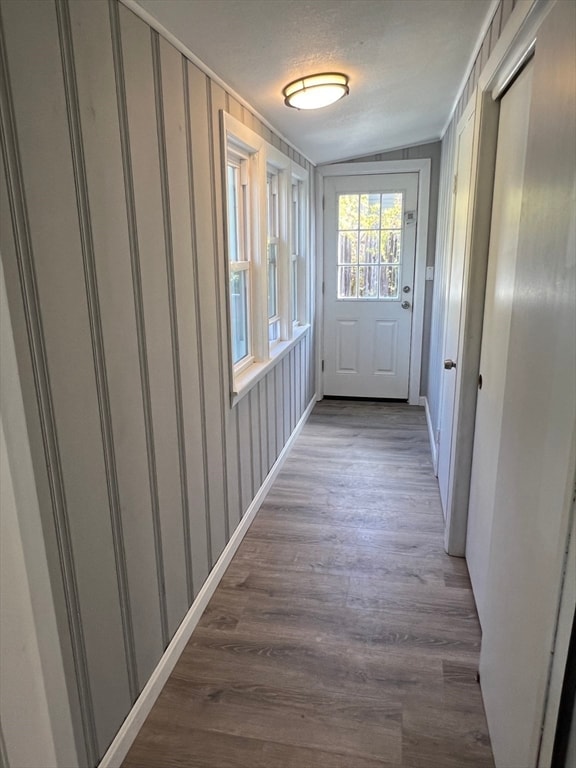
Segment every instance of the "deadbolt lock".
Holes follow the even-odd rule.
[[[412,290],[411,289],[409,285],[405,285],[402,290],[403,290],[404,293],[408,293]]]

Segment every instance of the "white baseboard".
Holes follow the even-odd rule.
[[[119,768],[174,667],[234,555],[278,474],[294,442],[308,418],[317,401],[315,394],[276,461],[212,570],[141,693],[107,751],[100,762],[97,768]]]
[[[434,473],[437,477],[437,466],[438,462],[437,449],[429,406],[427,397],[421,397],[421,404],[424,406],[429,436],[430,445],[432,457]]]

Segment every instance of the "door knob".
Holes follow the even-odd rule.
[[[453,360],[449,359],[445,359],[444,362],[444,369],[449,370],[455,369],[456,368],[456,364]]]
[[[411,305],[410,306],[410,302],[406,301],[403,301],[401,305],[403,309],[409,309]]]

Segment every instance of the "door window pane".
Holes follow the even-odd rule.
[[[380,225],[380,194],[364,194],[360,196],[360,229],[379,229]]]
[[[339,195],[339,229],[352,229],[357,230],[359,222],[358,220],[359,212],[359,196],[354,194],[350,195]]]
[[[389,299],[394,299],[399,297],[399,268],[396,266],[380,266],[380,298]]]
[[[359,269],[359,283],[358,296],[361,298],[374,298],[378,297],[378,280],[379,266],[361,266]]]
[[[344,267],[338,267],[338,298],[357,298],[357,267],[342,266]]]
[[[338,200],[338,237],[337,254],[338,276],[337,299],[371,299],[398,300],[400,296],[399,290],[400,270],[402,259],[403,192],[392,193],[340,194]]]
[[[401,230],[383,230],[381,233],[381,260],[385,263],[400,263],[401,255],[401,239],[402,235]]]
[[[402,193],[387,193],[382,195],[381,220],[380,229],[400,229],[402,226],[402,217],[403,197]]]
[[[360,233],[359,263],[378,263],[379,259],[379,233],[376,231],[364,231]]]
[[[357,263],[358,259],[358,233],[355,231],[351,232],[345,231],[340,231],[338,238],[338,264]]]

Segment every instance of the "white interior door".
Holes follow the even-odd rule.
[[[408,399],[418,195],[418,173],[331,177],[325,180],[324,249],[324,394],[337,396]]]
[[[466,555],[480,621],[483,622],[495,490],[505,393],[506,371],[521,209],[521,196],[516,193],[523,188],[528,122],[532,84],[532,63],[520,75],[501,101],[485,303],[480,370],[482,385],[479,389],[477,404],[467,532]]]
[[[443,371],[441,389],[440,434],[438,450],[438,479],[444,516],[448,519],[453,473],[453,435],[455,431],[456,395],[459,382],[458,353],[459,345],[467,235],[468,231],[474,128],[474,111],[465,117],[458,126],[452,238],[450,278],[447,300],[444,351],[445,367]]]

